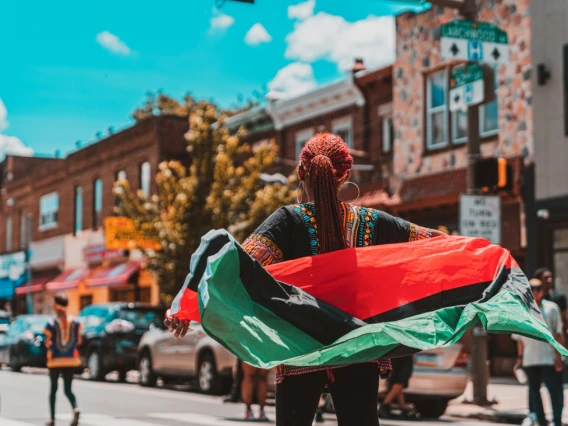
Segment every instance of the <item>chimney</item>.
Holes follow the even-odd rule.
[[[356,58],[352,69],[351,72],[352,70],[353,75],[357,74],[358,72],[366,70],[366,68],[365,66],[362,58]]]

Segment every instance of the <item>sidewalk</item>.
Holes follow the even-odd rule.
[[[526,385],[521,385],[514,379],[493,378],[490,382],[488,390],[488,400],[496,400],[496,404],[488,407],[483,407],[465,402],[472,399],[473,391],[472,382],[469,383],[465,393],[461,397],[451,401],[445,414],[452,417],[476,419],[494,422],[514,424],[520,424],[528,413],[528,389]],[[547,390],[544,387],[542,391],[543,402],[547,413],[547,417],[551,418],[551,413],[549,397]],[[563,423],[568,426],[568,410],[564,410]],[[565,388],[564,394],[565,398],[565,408],[568,403],[568,392]]]

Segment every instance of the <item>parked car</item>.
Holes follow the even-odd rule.
[[[22,367],[32,366],[33,367],[44,367],[46,364],[46,357],[45,340],[43,332],[47,323],[53,317],[45,315],[20,315],[11,323],[6,332],[0,336],[0,365],[7,365],[14,371],[20,371]]]
[[[9,312],[4,310],[0,310],[0,334],[4,334],[8,329],[11,321],[11,316]]]
[[[423,418],[440,418],[446,410],[449,401],[458,397],[464,393],[469,379],[469,358],[464,346],[460,342],[451,346],[424,351],[414,355],[414,369],[408,387],[405,391],[406,400],[414,405]],[[379,389],[380,399],[384,397],[388,388],[388,381],[381,381]],[[326,400],[326,410],[333,412],[333,403],[328,394]]]
[[[161,328],[164,320],[166,309],[162,307],[147,304],[135,303],[108,303],[87,306],[81,312],[78,318],[83,327],[82,332],[83,341],[79,349],[80,355],[88,371],[89,378],[93,380],[102,381],[109,372],[118,370],[120,382],[126,381],[127,372],[136,368],[138,345],[143,334],[154,328]]]
[[[191,323],[191,329],[184,338],[178,339],[162,327],[156,328],[147,332],[141,339],[138,351],[138,367],[140,374],[140,385],[145,386],[155,386],[159,376],[165,383],[176,382],[188,382],[196,380],[202,392],[210,394],[221,394],[229,390],[232,378],[232,370],[235,365],[236,359],[230,352],[206,334],[199,323]]]

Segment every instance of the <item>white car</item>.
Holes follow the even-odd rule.
[[[210,394],[221,394],[228,391],[231,384],[233,368],[237,359],[226,349],[206,334],[199,323],[191,323],[191,329],[184,338],[178,339],[166,330],[155,328],[145,333],[140,341],[138,349],[138,368],[140,375],[140,385],[145,386],[155,386],[159,376],[165,383],[178,382],[188,382],[196,379],[201,391]]]

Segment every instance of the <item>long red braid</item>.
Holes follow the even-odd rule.
[[[318,133],[307,142],[300,155],[300,166],[305,174],[305,180],[313,193],[317,216],[317,229],[319,244],[319,253],[325,253],[346,248],[345,235],[338,198],[338,183],[348,172],[352,168],[353,160],[346,144],[339,136],[329,133]]]

